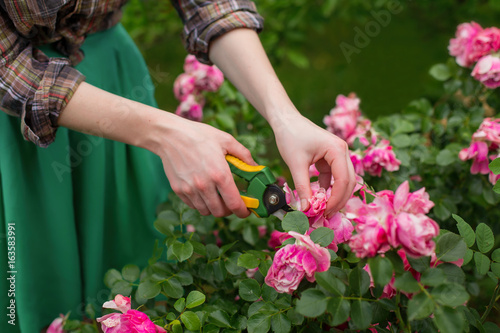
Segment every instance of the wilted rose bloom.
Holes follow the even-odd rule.
[[[303,235],[292,231],[288,233],[296,239],[296,243],[287,245],[279,250],[275,256],[272,264],[265,279],[266,284],[273,288],[280,293],[291,293],[297,289],[304,276],[311,282],[315,281],[314,273],[328,270],[330,266],[330,255],[327,249],[323,248],[312,241],[309,236]]]
[[[383,140],[375,146],[370,146],[366,151],[363,161],[364,170],[371,175],[380,177],[383,169],[390,171],[395,171],[399,170],[399,166],[401,163],[396,157],[388,140]]]
[[[68,318],[62,314],[59,315],[61,316],[55,319],[54,319],[48,328],[46,332],[47,333],[64,333],[64,328],[63,330],[65,320]]]
[[[122,313],[111,313],[96,319],[101,324],[101,328],[104,333],[120,333],[125,332],[148,333],[166,333],[165,329],[157,325],[155,325],[145,313],[131,309],[131,305],[130,298],[121,295],[117,295],[114,300],[103,303],[103,307],[120,311]]]
[[[490,171],[488,165],[489,165],[488,152],[488,144],[483,141],[476,141],[471,143],[470,147],[462,149],[459,154],[459,158],[463,161],[473,159],[473,163],[470,170],[471,174],[478,174],[476,173],[484,174],[488,174]]]
[[[473,70],[471,74],[474,78],[484,84],[487,88],[494,89],[500,86],[500,59],[496,56],[488,55],[483,57],[478,61]]]
[[[434,252],[435,246],[433,239],[435,237],[439,234],[439,227],[435,221],[423,214],[416,214],[400,213],[395,218],[395,222],[392,226],[390,241],[393,247],[401,246],[405,250],[406,254],[414,257],[429,256]]]
[[[356,95],[352,93],[347,97],[343,95],[338,95],[336,99],[336,107],[331,110],[329,115],[324,117],[324,122],[328,130],[341,138],[345,140],[353,133],[358,123],[358,119],[361,115],[361,111],[359,109],[360,99],[356,97]]]
[[[196,121],[201,121],[203,117],[202,105],[195,95],[188,95],[180,104],[177,109],[175,113],[181,117]]]
[[[186,73],[181,73],[176,79],[174,83],[174,94],[177,100],[184,101],[188,96],[196,93],[195,82],[195,77],[191,75]]]
[[[429,194],[425,192],[425,188],[422,188],[412,193],[409,192],[409,184],[407,180],[399,186],[394,195],[393,203],[395,212],[397,213],[401,212],[405,212],[413,214],[427,214],[434,205],[434,204],[429,198]]]
[[[474,39],[477,35],[477,34],[483,30],[481,26],[475,22],[465,23],[459,25],[456,32],[456,38],[450,40],[450,43],[448,48],[451,55],[456,57],[456,62],[460,65],[466,67],[473,65],[474,61],[470,60],[470,55],[472,51],[472,47]]]

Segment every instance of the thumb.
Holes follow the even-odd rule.
[[[309,165],[305,166],[295,166],[290,169],[291,174],[294,181],[295,188],[299,197],[301,210],[304,211],[309,208],[309,200],[312,195],[312,192],[310,184],[309,171]]]
[[[229,143],[227,147],[226,146],[227,154],[228,154],[232,155],[238,158],[244,162],[250,165],[258,165],[253,159],[253,158],[250,151],[244,146],[235,139],[233,138]]]

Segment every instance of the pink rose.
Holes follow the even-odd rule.
[[[467,67],[471,66],[474,62],[470,58],[472,51],[472,47],[475,37],[483,30],[481,26],[475,22],[465,23],[459,25],[456,32],[456,38],[450,40],[450,43],[448,48],[451,55],[456,57],[456,62],[461,66]]]
[[[371,144],[376,144],[378,136],[375,130],[371,126],[371,121],[363,117],[358,118],[358,123],[354,131],[346,140],[346,141],[350,147],[354,144],[357,138],[361,144],[365,146],[369,146]]]
[[[281,232],[276,230],[273,230],[271,234],[270,238],[268,242],[268,246],[273,249],[276,249],[281,246],[283,242],[287,239],[292,238],[292,236],[285,232]]]
[[[472,142],[469,148],[465,148],[461,150],[459,154],[459,158],[463,161],[473,159],[473,163],[471,167],[471,174],[475,174],[479,173],[484,174],[488,174],[489,170],[488,147],[487,143],[482,141],[475,141],[477,142]]]
[[[368,224],[364,224],[362,229],[350,239],[349,243],[350,249],[355,253],[357,257],[361,258],[370,257],[374,257],[376,254],[386,252],[389,248],[386,229],[378,223],[372,221]]]
[[[247,271],[245,273],[248,278],[254,278],[255,275],[258,270],[258,267],[257,267],[253,269],[247,269]]]
[[[361,153],[357,151],[355,151],[357,152],[349,151],[350,155],[350,158],[354,168],[355,173],[358,175],[363,176],[364,174],[363,157]]]
[[[189,55],[185,58],[184,67],[184,71],[189,74],[193,73],[194,72],[200,68],[202,66],[208,66],[203,64],[202,64],[198,61],[194,55]]]
[[[312,164],[309,168],[309,178],[320,176],[318,175],[320,174],[315,165],[316,164]]]
[[[125,332],[146,333],[166,333],[165,329],[153,323],[145,313],[131,309],[131,305],[130,298],[120,295],[116,295],[115,300],[104,302],[103,307],[120,311],[122,313],[111,313],[96,319],[101,324],[101,328],[104,333],[121,333]]]
[[[481,58],[497,51],[500,49],[500,30],[495,27],[490,27],[492,28],[487,28],[478,32],[473,39],[469,56],[469,60],[472,62],[477,62]]]
[[[351,221],[341,212],[338,212],[332,216],[328,221],[328,227],[334,231],[334,241],[337,245],[348,241],[351,239],[353,231],[354,231],[354,227]]]
[[[311,282],[315,281],[314,272],[322,272],[328,270],[330,266],[330,255],[328,251],[316,244],[307,236],[292,231],[288,233],[296,239],[296,244],[290,244],[278,250],[274,258],[273,263],[265,279],[266,284],[273,288],[280,293],[291,293],[297,289],[302,279],[305,277]]]
[[[64,328],[63,330],[64,324],[65,320],[66,322],[67,317],[62,314],[60,314],[60,316],[52,321],[52,322],[45,333],[64,333]]]
[[[429,198],[429,194],[425,192],[425,188],[422,188],[412,193],[409,193],[409,185],[408,181],[403,182],[395,192],[393,205],[396,213],[403,212],[414,214],[427,214],[434,205],[434,204]]]
[[[494,89],[500,86],[500,57],[490,55],[486,55],[480,59],[475,66],[471,74],[474,78],[484,84],[487,88]]]
[[[494,150],[498,149],[498,145],[500,145],[500,118],[495,119],[489,117],[484,119],[479,128],[472,136],[473,141],[483,141],[488,142],[490,146],[490,150]]]
[[[183,101],[190,95],[197,94],[195,86],[195,77],[191,75],[186,73],[181,73],[176,79],[174,83],[174,94],[177,100]]]
[[[352,135],[358,123],[358,119],[361,115],[361,111],[359,109],[360,99],[354,94],[350,94],[349,97],[342,95],[337,96],[336,101],[336,107],[330,111],[330,115],[324,117],[324,122],[328,130],[341,138],[345,140]]]
[[[366,151],[365,157],[363,158],[363,162],[364,170],[368,172],[370,175],[377,176],[381,176],[382,169],[386,169],[388,171],[395,171],[399,170],[399,166],[401,163],[396,157],[390,145],[388,140],[383,140],[375,146],[370,146]]]
[[[188,95],[180,104],[177,109],[175,113],[181,117],[196,121],[201,121],[203,117],[203,113],[202,109],[203,105],[196,97],[195,95]]]
[[[218,90],[222,84],[224,80],[224,76],[222,72],[215,66],[211,66],[203,64],[197,61],[196,57],[192,55],[188,55],[185,60],[184,67],[184,71],[188,74],[192,75],[195,79],[195,88],[204,91],[209,91],[214,92]]]
[[[422,214],[417,214],[419,215],[404,213],[404,212],[397,215],[391,231],[390,242],[393,247],[397,247],[400,244],[407,254],[414,257],[429,256],[434,252],[435,246],[433,239],[435,237],[439,234],[439,227],[435,221]]]

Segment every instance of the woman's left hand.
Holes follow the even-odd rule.
[[[331,196],[327,204],[325,215],[330,216],[342,209],[351,196],[356,183],[354,169],[350,159],[348,146],[346,142],[333,134],[321,128],[297,112],[291,112],[280,118],[280,122],[272,124],[276,139],[277,145],[282,157],[290,169],[298,195],[301,200],[301,206],[304,211],[309,205],[308,200],[312,194],[310,185],[309,168],[314,163],[320,173],[319,180],[321,187],[328,188],[333,176],[334,182],[332,186]]]

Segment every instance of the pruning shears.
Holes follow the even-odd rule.
[[[281,219],[287,212],[294,211],[287,203],[285,193],[280,187],[275,184],[276,179],[269,168],[263,165],[253,166],[246,163],[234,156],[230,155],[226,155],[226,159],[230,167],[232,173],[240,177],[248,182],[248,186],[246,191],[240,191],[240,195],[248,209],[258,217],[262,218],[274,215]]]

